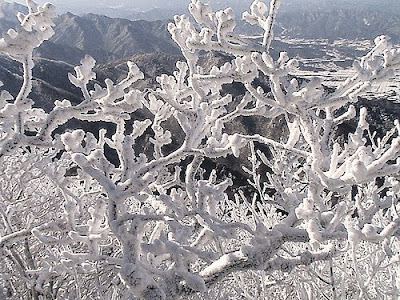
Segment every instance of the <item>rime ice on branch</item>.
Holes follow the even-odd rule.
[[[212,299],[231,293],[239,297],[267,298],[279,291],[300,299],[339,298],[349,294],[360,299],[378,294],[389,299],[399,294],[400,284],[391,278],[399,277],[399,211],[400,128],[399,121],[385,136],[379,137],[370,130],[365,107],[358,111],[353,104],[372,83],[387,80],[400,65],[400,54],[383,35],[375,40],[375,47],[353,66],[357,73],[329,93],[317,78],[302,82],[292,74],[299,64],[283,51],[276,61],[269,53],[273,27],[280,1],[272,0],[269,4],[256,0],[243,15],[244,20],[263,29],[265,33],[260,43],[235,33],[235,15],[231,8],[215,12],[208,5],[192,0],[188,8],[197,24],[184,15],[177,16],[168,27],[173,39],[180,48],[185,60],[177,63],[172,75],[163,74],[157,78],[158,87],[144,92],[133,87],[144,76],[133,62],[129,62],[127,78],[116,83],[107,78],[103,85],[89,83],[95,79],[95,60],[87,55],[68,80],[82,91],[82,102],[76,105],[65,99],[55,99],[53,110],[48,113],[34,107],[34,102],[28,98],[32,84],[32,50],[52,35],[54,8],[49,4],[38,6],[28,0],[29,14],[18,16],[21,26],[7,32],[0,41],[0,51],[23,64],[25,74],[21,91],[15,99],[4,90],[0,96],[0,123],[1,197],[0,247],[12,269],[10,277],[1,275],[0,282],[5,292],[19,296],[64,298],[133,297],[137,299],[175,299],[203,295]],[[243,166],[252,192],[231,192],[232,180],[224,174],[204,172],[203,159],[243,155],[244,146],[249,148],[249,166]],[[235,118],[258,116],[268,122],[279,116],[287,123],[279,141],[257,134],[228,133],[225,129]],[[114,129],[86,132],[81,129],[54,133],[70,119],[113,124]],[[197,64],[202,52],[224,52],[231,60],[206,71]],[[225,86],[234,82],[242,83],[247,93],[240,99],[221,95]],[[340,140],[335,139],[337,126],[355,118],[359,120],[355,130]],[[32,206],[39,207],[48,201],[53,213],[28,214]],[[174,119],[185,136],[181,141],[165,124]],[[46,199],[46,189],[35,189],[39,179],[57,192]],[[131,120],[137,111],[151,113],[151,119]],[[252,292],[254,276],[263,282],[262,288]],[[117,154],[117,162],[109,160],[108,149]],[[270,90],[265,90],[257,83],[266,79]],[[268,147],[268,154],[257,149],[260,143]],[[144,152],[137,151],[144,141],[148,141]],[[263,164],[269,169],[268,174],[260,174]],[[25,162],[19,171],[12,167],[17,163]]]

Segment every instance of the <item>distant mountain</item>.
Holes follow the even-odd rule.
[[[79,64],[81,59],[87,54],[93,56],[97,61],[99,67],[96,71],[100,83],[104,83],[104,79],[108,76],[118,81],[118,70],[125,67],[125,61],[121,58],[134,56],[146,74],[147,81],[141,84],[147,87],[154,84],[155,75],[173,70],[180,53],[171,38],[166,28],[166,21],[149,22],[145,21],[132,21],[90,14],[79,16],[68,13],[58,17],[55,21],[56,25],[54,29],[56,34],[35,51],[34,55],[35,65],[33,72],[34,79],[31,97],[40,101],[35,104],[48,110],[52,108],[54,99],[68,99],[75,103],[80,102],[82,97],[80,91],[69,82],[67,74],[74,71],[74,66]],[[22,68],[20,64],[13,61],[6,56],[0,56],[0,80],[4,82],[5,86],[15,97],[21,86],[22,82]],[[4,15],[0,19],[0,31],[4,32],[17,26],[18,22],[16,16],[18,11],[27,12],[26,7],[13,3],[3,2],[0,8]],[[146,59],[145,53],[157,53]],[[105,68],[100,66],[106,64]]]
[[[80,64],[80,60],[88,53],[86,50],[82,50],[77,47],[59,44],[49,41],[45,41],[40,47],[34,50],[34,56],[46,59],[57,61],[61,61],[75,66]]]
[[[58,17],[55,21],[55,34],[50,40],[46,42],[36,51],[36,55],[42,57],[54,60],[59,60],[73,64],[77,64],[85,54],[89,54],[99,62],[103,63],[140,53],[162,52],[172,54],[179,54],[180,52],[175,43],[173,42],[167,29],[168,20],[151,22],[142,20],[136,21],[131,21],[126,19],[112,18],[100,15],[90,14],[79,16],[70,13],[66,13]],[[0,32],[5,32],[10,28],[14,28],[18,23],[16,16],[18,11],[26,11],[26,7],[13,3],[9,3],[3,2],[1,7],[4,17],[0,18]]]
[[[105,63],[128,56],[143,53],[162,52],[179,56],[179,50],[171,39],[167,29],[168,20],[148,21],[131,21],[126,19],[114,18],[93,14],[88,14],[81,16],[68,13],[59,16],[56,21],[55,36],[37,51],[36,55],[45,58],[64,61],[73,64],[79,63],[80,58],[88,53],[101,63]],[[356,39],[373,39],[377,36],[383,34],[390,35],[395,42],[400,42],[400,0],[382,0],[378,2],[373,0],[363,0],[363,4],[359,6],[360,0],[292,0],[287,2],[283,1],[281,10],[278,15],[275,35],[293,38],[326,39],[334,40],[339,38]],[[125,11],[132,18],[145,18],[153,20],[160,18],[165,19],[169,16],[179,12],[182,3],[187,2],[183,0],[173,8],[169,4],[162,5],[158,8],[144,12]],[[4,32],[9,28],[15,27],[17,21],[15,16],[17,11],[26,10],[23,6],[16,4],[4,3],[0,6],[4,16],[0,20],[0,31]],[[245,7],[249,1],[230,0],[218,1],[214,0],[212,4],[222,8],[229,4],[235,7]],[[239,23],[238,28],[244,33],[255,33],[256,27]],[[128,1],[122,0],[121,5],[129,5]],[[98,1],[100,6],[109,2],[105,1]]]
[[[90,55],[101,62],[105,62],[139,53],[163,52],[173,54],[178,54],[179,50],[171,38],[167,30],[167,21],[161,21],[149,22],[144,20],[136,21],[131,21],[124,19],[113,18],[92,14],[88,14],[81,17],[68,13],[59,17],[56,21],[55,34],[50,41],[59,45],[77,48]]]
[[[97,0],[94,6],[93,0],[51,0],[50,2],[54,4],[60,14],[70,12],[80,15],[87,13],[92,13],[106,15],[113,17],[121,17],[126,18],[133,12],[145,12],[156,9],[161,10],[179,10],[179,13],[186,13],[190,0],[171,0],[167,1],[153,0]],[[339,9],[346,8],[357,9],[355,8],[366,9],[371,9],[385,11],[398,12],[400,8],[399,0],[287,0],[281,2],[282,10],[287,8],[295,11],[300,10],[312,10],[316,8],[330,9],[334,8]],[[208,3],[215,9],[221,9],[232,6],[239,16],[243,11],[248,9],[253,0],[203,0],[204,3]],[[42,4],[48,0],[36,0],[35,2]],[[13,0],[24,5],[25,0]],[[5,0],[11,2],[12,0]],[[264,2],[269,3],[269,1]]]
[[[391,36],[396,42],[400,41],[400,8],[398,13],[391,12],[375,9],[368,9],[356,10],[348,8],[343,8],[339,9],[322,9],[308,10],[286,11],[278,15],[277,20],[276,34],[294,38],[335,39],[341,38],[350,39],[373,39],[377,36],[383,34]]]
[[[400,12],[400,4],[398,0],[287,0],[281,2],[281,11],[290,11],[295,12],[300,10],[312,11],[316,10],[351,9],[354,11],[361,10],[376,10],[381,11]]]
[[[146,12],[154,9],[178,11],[180,14],[187,13],[187,8],[191,0],[171,0],[167,1],[153,0],[96,0],[96,4],[91,0],[53,0],[49,1],[45,0],[35,0],[35,2],[42,4],[46,2],[50,2],[54,4],[59,14],[70,12],[80,15],[88,13],[107,15],[111,17],[118,17],[127,18],[132,12]],[[221,9],[230,6],[234,7],[239,12],[249,7],[253,0],[210,0],[206,1],[203,1],[211,4],[214,9]],[[24,0],[13,0],[22,4],[25,4]]]
[[[25,6],[15,3],[0,2],[0,32],[0,36],[9,29],[15,27],[18,21],[16,17],[17,13],[20,12],[27,12],[27,8]]]
[[[176,62],[183,59],[182,55],[173,55],[160,52],[152,52],[154,53],[138,54],[113,61],[107,64],[99,66],[101,73],[98,77],[99,82],[105,79],[101,76],[106,76],[115,82],[124,79],[128,73],[127,62],[132,60],[144,74],[144,80],[138,82],[138,88],[142,89],[154,87],[157,84],[156,77],[162,74],[171,74],[176,68]]]
[[[173,19],[174,14],[175,15],[180,15],[184,13],[185,13],[185,11],[179,8],[172,9],[160,8],[154,8],[149,10],[143,11],[133,11],[125,15],[125,18],[132,20],[145,20],[149,21],[166,20]]]

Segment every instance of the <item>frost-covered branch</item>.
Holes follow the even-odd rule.
[[[317,298],[328,291],[335,298],[336,288],[344,290],[345,275],[358,284],[360,298],[371,293],[362,281],[392,284],[383,294],[388,297],[397,293],[400,287],[384,279],[398,275],[395,268],[382,269],[382,265],[398,266],[400,134],[399,122],[382,138],[371,132],[366,108],[356,109],[357,96],[373,83],[388,79],[400,64],[400,52],[384,37],[377,38],[373,49],[354,64],[355,74],[332,92],[325,89],[320,79],[301,80],[292,74],[300,65],[284,51],[276,60],[268,52],[274,37],[272,31],[280,1],[273,1],[268,5],[256,0],[242,17],[251,24],[260,26],[264,31],[262,41],[235,34],[235,17],[231,7],[214,13],[209,5],[192,0],[189,10],[197,24],[192,24],[189,16],[177,16],[168,28],[184,57],[172,74],[163,74],[157,78],[157,87],[140,92],[134,85],[144,77],[134,62],[129,62],[127,77],[117,83],[107,79],[102,84],[94,83],[96,61],[88,55],[68,78],[82,92],[82,102],[73,105],[69,100],[55,100],[53,109],[46,114],[28,98],[32,87],[32,50],[52,35],[54,8],[48,4],[38,6],[28,0],[29,14],[18,16],[21,26],[8,32],[0,42],[0,51],[24,65],[24,82],[16,99],[3,90],[0,96],[0,249],[8,259],[10,277],[0,275],[0,285],[17,297],[101,298],[176,299],[181,297],[211,293],[228,282],[231,274],[257,272],[276,283],[270,286],[271,291],[290,278],[305,278],[298,282],[310,282],[318,291],[307,296]],[[253,117],[269,122],[279,117],[284,123],[279,140],[258,133],[234,132],[227,130],[236,119]],[[239,188],[232,175],[206,168],[210,160],[237,159],[242,164],[248,154],[248,166],[242,166],[249,186]],[[61,129],[71,119],[108,124],[97,132]],[[203,52],[224,52],[229,60],[207,69],[198,65]],[[354,129],[337,139],[337,126],[354,119],[359,120]],[[236,97],[224,92],[232,83],[240,83],[245,93]],[[373,271],[361,273],[359,253],[364,253]],[[354,279],[343,265],[343,261],[352,260]],[[137,112],[146,112],[146,119],[135,120]],[[306,278],[307,274],[314,274],[313,280]]]

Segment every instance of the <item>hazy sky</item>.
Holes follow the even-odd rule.
[[[111,16],[119,16],[124,17],[124,14],[128,15],[134,11],[147,11],[156,8],[166,8],[178,12],[185,12],[187,7],[191,0],[34,0],[38,3],[42,4],[49,1],[55,5],[59,14],[69,11],[76,14],[93,13],[103,14]],[[400,11],[400,0],[282,0],[282,6],[292,9],[305,9],[335,7],[341,6],[352,7],[369,7],[373,9],[386,9]],[[225,8],[229,6],[233,7],[237,11],[243,11],[249,7],[253,0],[203,0],[203,2],[208,3],[215,9]],[[25,0],[14,0],[19,3],[25,4]],[[14,2],[11,0],[4,0],[8,2]],[[265,0],[267,4],[270,0]]]
[[[162,8],[182,6],[186,6],[191,0],[36,0],[35,2],[42,4],[46,2],[51,2],[57,7],[64,8],[69,7],[75,10],[82,10],[83,8],[87,8],[93,10],[98,10],[98,8],[112,8],[116,9],[120,8],[135,9],[133,8],[142,9],[149,9],[158,7]],[[14,0],[18,3],[25,4],[25,0]],[[7,0],[7,2],[13,2],[12,0]],[[231,2],[235,2],[238,0],[234,0]],[[228,0],[223,2],[229,2]]]
[[[79,14],[93,12],[98,13],[102,11],[105,13],[113,10],[130,12],[135,10],[138,11],[144,11],[156,8],[166,8],[175,10],[186,9],[188,5],[191,1],[189,0],[35,0],[36,3],[42,4],[46,2],[52,2],[56,7],[59,14],[68,11]],[[244,7],[244,5],[248,6],[254,0],[206,0],[202,2],[210,2],[214,8],[218,8],[230,6],[236,7],[239,5]],[[25,0],[5,0],[8,2],[15,2],[25,4]]]

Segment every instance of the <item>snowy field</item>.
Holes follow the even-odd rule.
[[[326,86],[337,86],[338,83],[355,74],[355,72],[347,70],[354,60],[366,53],[373,47],[373,42],[368,40],[350,41],[352,40],[337,40],[333,41],[323,40],[289,39],[281,38],[280,41],[290,45],[299,52],[296,56],[300,63],[300,68],[294,75],[305,78],[308,78],[316,76],[320,78]],[[363,95],[368,98],[386,98],[396,102],[400,102],[400,69],[396,69],[394,77],[387,81],[379,84],[374,84],[369,92]],[[321,56],[310,58],[303,54],[308,52],[319,53]]]

